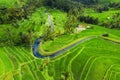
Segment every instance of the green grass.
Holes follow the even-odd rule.
[[[5,66],[2,60],[0,58],[0,67],[1,65],[0,70],[0,75],[3,75],[5,71],[4,65]]]
[[[2,53],[0,59],[1,66],[0,69],[3,69],[3,71],[0,71],[0,79],[5,79],[3,78],[10,80],[14,79],[15,80],[21,80],[25,79],[36,80],[45,80],[49,79],[56,80],[60,80],[64,78],[66,78],[65,75],[66,73],[67,78],[71,79],[72,80],[91,80],[89,79],[96,80],[102,80],[103,78],[106,80],[111,79],[115,80],[119,80],[119,76],[118,74],[120,70],[119,68],[120,58],[119,60],[120,54],[119,49],[120,51],[120,45],[103,39],[98,37],[87,41],[78,45],[71,49],[65,52],[61,55],[55,58],[49,60],[47,64],[46,60],[47,62],[47,59],[38,59],[34,57],[33,58],[33,54],[30,49],[29,49],[22,47],[8,47],[0,48],[0,50]],[[120,35],[118,34],[119,30],[114,30],[108,29],[101,27],[97,26],[97,27],[81,32],[79,34],[73,34],[68,36],[70,37],[65,37],[69,35],[59,36],[62,38],[57,38],[58,41],[64,40],[67,44],[67,41],[71,42],[71,40],[70,41],[68,40],[72,38],[76,35],[78,39],[80,36],[81,38],[87,35],[98,35],[98,36],[106,32],[110,33],[109,37],[112,38],[119,39]],[[76,39],[75,37],[72,41],[73,41]],[[5,61],[4,62],[4,63],[1,62]],[[94,26],[96,25],[91,25]],[[6,78],[4,77],[7,76]]]
[[[3,61],[5,66],[4,65],[5,69],[5,72],[8,72],[14,69],[14,67],[11,61],[8,57],[4,52],[0,51],[1,52],[0,57],[2,61]]]
[[[76,47],[70,51],[67,51],[67,52],[63,54],[63,58],[61,55],[61,59],[55,59],[58,60],[50,64],[52,65],[54,64],[53,68],[51,69],[57,74],[54,74],[54,79],[56,80],[56,79],[60,80],[61,78],[62,77],[57,77],[62,75],[62,72],[66,72],[70,73],[72,72],[71,76],[72,75],[73,76],[72,80],[73,80],[73,77],[76,80],[87,80],[91,79],[96,80],[100,80],[104,78],[104,75],[109,75],[109,73],[106,73],[106,72],[110,66],[115,65],[113,64],[118,64],[118,66],[120,61],[119,58],[120,54],[119,56],[120,45],[112,43],[113,42],[108,41],[98,38],[97,38],[86,42],[81,45]],[[79,37],[82,37],[86,35],[98,35],[98,36],[103,34],[107,32],[109,34],[109,38],[116,39],[116,40],[120,40],[120,35],[118,34],[119,30],[114,30],[108,29],[101,27],[96,26],[94,29],[87,30],[80,33],[79,32]],[[74,34],[68,37],[60,36],[64,38],[57,37],[59,38],[56,38],[60,40],[61,44],[60,42],[61,45],[63,41],[67,42],[68,41],[69,43],[69,37],[71,36],[73,39],[73,37]],[[77,47],[81,47],[83,46],[85,47],[81,53],[80,50],[81,49],[73,50],[77,48]],[[52,46],[56,44],[52,44],[55,41],[51,42],[51,47]],[[57,50],[55,49],[57,47],[53,47],[55,48],[51,50]],[[64,56],[64,55],[68,53],[69,53],[68,55]],[[72,69],[71,70],[70,72],[68,68]],[[105,80],[109,79],[105,77]],[[109,76],[109,78],[113,78],[111,77]],[[61,65],[61,66],[58,65],[62,64]],[[59,66],[59,71],[58,69]],[[58,45],[57,43],[56,45]],[[75,56],[76,54],[76,58]],[[119,80],[118,78],[117,80]],[[71,52],[72,51],[74,52]]]
[[[42,60],[40,59],[38,59],[34,57],[33,56],[30,50],[28,49],[26,49],[22,47],[3,47],[5,48],[0,48],[1,55],[0,60],[0,71],[1,69],[0,74],[0,79],[11,80],[13,79],[18,80],[25,79],[25,80],[30,78],[32,80],[41,80],[38,77],[39,65],[41,65]]]
[[[116,21],[120,19],[120,17],[114,18],[112,17],[116,14],[114,13],[120,13],[120,10],[118,10],[110,9],[109,11],[105,11],[101,13],[96,12],[92,9],[90,8],[86,8],[84,14],[86,16],[90,16],[95,18],[99,18],[97,19],[101,22],[105,22]],[[107,18],[110,17],[110,19]]]
[[[73,33],[64,35],[62,35],[54,39],[54,41],[47,41],[42,44],[42,48],[46,51],[50,51],[48,52],[53,51],[55,51],[64,46],[69,44],[70,43],[71,43],[75,40],[79,38],[86,37],[84,36],[89,36],[93,35],[100,36],[105,33],[107,32],[108,33],[110,38],[114,38],[115,39],[120,40],[120,35],[116,33],[119,33],[120,31],[118,30],[113,30],[98,26],[94,25],[89,25],[95,27],[92,29],[88,29],[84,31],[80,32],[77,34]]]
[[[64,69],[66,70],[68,66],[66,65],[71,61],[74,56],[72,55],[77,55],[78,53],[78,55],[72,62],[71,67],[72,73],[74,77],[75,80],[84,80],[86,77],[86,80],[92,79],[95,80],[101,80],[104,75],[105,71],[108,69],[109,65],[118,64],[119,64],[120,61],[119,58],[120,55],[118,55],[119,53],[120,46],[116,44],[114,44],[110,42],[104,41],[106,40],[98,39],[97,38],[86,42],[81,45],[78,46],[83,46],[86,48],[80,53],[79,54],[80,50],[81,49],[78,49],[70,54],[63,58],[62,58],[56,62],[58,63],[58,62],[60,63],[62,59],[63,62],[62,62],[61,66],[57,66],[57,65],[61,65],[59,64],[57,64],[54,66],[55,68],[55,66],[60,67],[61,67],[64,62],[65,66],[62,67],[62,70],[59,71],[64,71]],[[67,60],[67,64],[66,64],[64,60]],[[70,60],[70,56],[69,55],[71,55],[71,59]],[[69,56],[69,60],[67,57]],[[96,44],[94,45],[91,44]],[[91,70],[90,68],[91,65]],[[57,72],[59,72],[58,70]],[[104,48],[105,47],[107,48]],[[83,70],[85,71],[82,71]]]

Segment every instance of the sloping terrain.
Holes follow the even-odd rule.
[[[103,39],[99,37],[97,37],[90,40],[83,42],[60,55],[54,58],[48,59],[50,58],[40,59],[39,59],[33,56],[33,54],[31,50],[23,47],[4,47],[0,48],[0,53],[1,51],[0,58],[0,78],[4,80],[13,80],[11,79],[20,80],[62,80],[66,79],[75,80],[103,80],[109,80],[107,79],[114,80],[119,80],[119,71],[120,71],[119,67],[120,61],[119,57],[120,57],[119,52],[120,48],[120,44],[107,40]],[[119,38],[119,34],[115,34],[120,31],[116,31],[111,32],[111,30],[107,29],[101,28],[103,31],[106,30],[110,33],[114,35],[109,37],[116,40],[120,40]]]
[[[83,3],[78,4],[69,0],[0,0],[0,80],[120,80],[120,29],[120,22],[119,24],[120,18],[119,2],[119,0],[73,0],[75,1],[79,1]],[[106,9],[106,3],[112,3],[110,7],[107,4],[108,10],[103,10]],[[37,55],[41,55],[44,57],[37,57],[35,54],[37,51]],[[80,17],[82,17],[82,21],[79,21]],[[98,12],[94,9],[98,8]],[[91,5],[93,4],[100,4],[98,5]],[[101,25],[105,23],[107,25]]]

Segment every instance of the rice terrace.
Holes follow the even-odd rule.
[[[0,0],[0,80],[120,80],[120,0]]]

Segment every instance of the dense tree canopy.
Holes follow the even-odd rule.
[[[44,4],[47,6],[54,8],[60,9],[63,10],[67,12],[72,9],[77,8],[81,8],[81,4],[79,3],[73,2],[69,0],[44,0]]]

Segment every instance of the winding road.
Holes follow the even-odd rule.
[[[79,45],[79,44],[91,39],[95,38],[95,36],[92,36],[88,37],[77,42],[65,48],[54,53],[50,55],[44,56],[46,55],[41,55],[41,53],[39,53],[38,48],[39,44],[41,47],[41,42],[42,38],[35,39],[37,40],[34,42],[33,49],[33,53],[35,57],[39,58],[43,58],[48,57],[53,58],[60,55],[61,54],[70,49],[78,45]]]
[[[35,39],[37,40],[35,41],[33,46],[32,49],[34,56],[38,58],[45,58],[45,56],[41,55],[38,51],[38,46],[39,46],[41,42],[41,38],[37,38],[39,39]]]
[[[69,46],[54,53],[46,56],[41,54],[38,50],[39,44],[41,47],[41,42],[42,38],[35,39],[37,40],[34,42],[33,49],[33,53],[35,57],[39,58],[43,58],[48,57],[53,58],[60,55],[61,54],[74,47],[84,42],[92,39],[98,37],[96,36],[89,36],[89,37],[82,39],[73,44],[72,44]],[[100,38],[102,39],[113,42],[113,43],[120,44],[120,42],[118,42],[108,39],[101,37]]]

